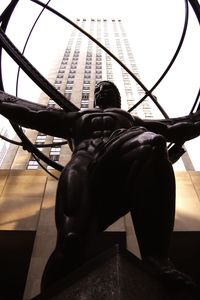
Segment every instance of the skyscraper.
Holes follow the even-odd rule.
[[[144,96],[145,92],[143,88],[132,78],[126,70],[122,67],[105,51],[82,33],[74,27],[68,37],[66,48],[62,56],[58,58],[58,63],[52,68],[52,72],[49,76],[49,79],[57,90],[64,94],[66,98],[82,109],[93,108],[93,97],[95,84],[101,80],[108,80],[112,81],[118,86],[122,99],[122,108],[128,110]],[[107,48],[111,52],[140,80],[140,76],[128,38],[121,19],[93,18],[88,19],[82,18],[76,18],[76,24],[88,32]],[[65,164],[70,154],[67,144],[62,146],[56,143],[62,142],[61,138],[47,136],[40,132],[39,133],[27,129],[26,133],[32,142],[38,145],[51,144],[56,144],[50,147],[41,148],[44,153],[52,160],[62,164]],[[5,158],[2,164],[2,168],[10,169],[36,169],[41,168],[40,164],[30,153],[26,152],[21,148],[19,148],[16,155],[14,150]],[[151,99],[147,98],[130,113],[143,118],[163,117]],[[39,102],[49,107],[59,108],[55,101],[42,93]],[[185,161],[185,169],[190,163],[189,156]],[[49,169],[52,167],[43,165]]]

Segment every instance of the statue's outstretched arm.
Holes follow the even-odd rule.
[[[164,136],[168,142],[174,142],[172,143],[182,144],[186,141],[193,139],[199,136],[200,134],[200,111],[197,111],[197,112],[184,117],[167,119],[159,120],[142,120],[138,118],[136,118],[136,123],[141,126],[143,126],[149,130],[156,133],[160,134]]]
[[[66,139],[70,137],[70,129],[72,125],[74,117],[77,112],[71,112],[67,113],[60,109],[49,109],[44,106],[40,104],[34,103],[14,97],[3,92],[0,92],[0,113],[5,117],[11,121],[16,123],[21,126],[28,128],[34,129],[47,134],[54,136],[62,137]]]

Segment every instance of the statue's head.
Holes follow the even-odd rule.
[[[94,107],[107,108],[111,107],[120,108],[121,106],[121,97],[118,89],[113,82],[109,81],[100,81],[100,82],[96,84],[94,92],[95,99],[94,100]]]

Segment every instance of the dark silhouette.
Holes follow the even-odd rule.
[[[57,232],[57,240],[56,247],[47,264],[43,277],[42,288],[46,287],[61,277],[67,274],[83,263],[87,255],[87,249],[92,241],[92,237],[103,231],[115,221],[130,211],[137,237],[142,259],[164,273],[169,274],[185,282],[189,282],[188,277],[175,270],[169,258],[169,248],[174,224],[175,206],[175,185],[174,174],[165,142],[173,142],[181,145],[186,141],[199,136],[200,132],[199,111],[188,118],[180,118],[171,122],[151,120],[142,120],[121,109],[121,101],[118,89],[112,82],[102,81],[95,86],[95,108],[76,112],[67,112],[57,109],[48,109],[44,106],[31,103],[27,101],[1,95],[0,113],[12,121],[24,127],[31,128],[50,135],[64,138],[68,140],[72,151],[71,159],[62,172],[59,179],[57,191],[55,213]]]

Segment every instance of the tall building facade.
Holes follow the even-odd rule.
[[[69,100],[82,110],[93,107],[94,92],[95,84],[102,80],[109,80],[114,82],[119,89],[122,100],[122,108],[128,110],[144,96],[145,92],[141,87],[110,55],[83,34],[74,28],[69,35],[66,48],[64,52],[58,59],[58,64],[54,66],[48,80],[54,85],[54,87],[58,90]],[[76,24],[88,32],[106,47],[110,51],[140,79],[140,75],[135,60],[134,55],[121,19],[93,18],[88,19],[82,18],[76,18]],[[65,165],[70,155],[70,152],[67,145],[58,145],[59,142],[63,142],[61,138],[47,136],[40,132],[39,133],[32,130],[26,130],[26,133],[32,142],[38,145],[51,144],[55,144],[55,146],[40,148],[52,160]],[[41,165],[30,153],[26,152],[20,147],[15,156],[15,151],[10,152],[3,161],[2,168],[11,169],[40,169]],[[150,99],[146,98],[139,106],[130,113],[136,115],[142,118],[162,118],[161,114]],[[60,108],[54,100],[45,95],[41,95],[39,102],[46,105],[47,107]],[[44,165],[48,170],[52,167]],[[187,156],[187,165],[190,160]]]

